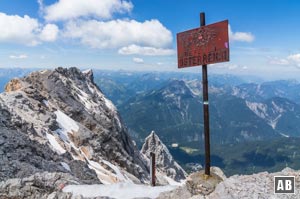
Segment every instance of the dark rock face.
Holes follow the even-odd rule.
[[[176,181],[184,180],[187,174],[173,158],[166,146],[164,145],[154,131],[152,131],[150,135],[145,139],[145,142],[142,148],[141,153],[143,153],[146,157],[150,158],[150,153],[152,152],[156,155],[155,157],[156,165],[157,169],[165,175],[175,180]]]
[[[24,134],[13,128],[12,124],[10,122],[10,114],[7,110],[3,110],[0,103],[0,171],[0,181],[15,177],[22,177],[32,175],[30,174],[43,171],[56,172],[68,172],[61,166],[60,161],[63,161],[63,158],[58,155],[50,149],[47,145],[43,145],[35,141],[31,140]]]
[[[73,165],[75,161],[71,159],[71,157],[66,154],[62,156],[55,153],[47,144],[42,144],[35,140],[31,140],[26,133],[21,132],[14,124],[12,121],[12,118],[10,114],[0,102],[0,182],[12,178],[23,178],[39,172],[58,172],[69,173],[77,177],[83,183],[89,184],[100,183],[99,179],[97,179],[95,172],[89,168],[85,169],[86,165],[82,164],[76,166],[77,169],[72,172],[63,167],[62,163],[69,164]],[[87,176],[90,177],[86,180]]]
[[[146,161],[134,145],[128,134],[114,105],[107,99],[93,82],[93,74],[91,70],[82,72],[76,68],[65,69],[58,68],[52,71],[48,70],[44,71],[34,72],[23,78],[15,79],[7,84],[5,93],[0,93],[0,180],[5,180],[11,178],[23,178],[38,172],[61,172],[70,174],[81,183],[88,184],[98,184],[104,181],[110,183],[127,180],[146,182],[149,177]]]
[[[70,169],[72,174],[79,179],[80,179],[83,184],[96,184],[97,180],[99,184],[99,179],[98,179],[96,174],[94,170],[90,169],[85,162],[77,160],[72,160],[74,161],[71,161],[69,165],[70,165]]]

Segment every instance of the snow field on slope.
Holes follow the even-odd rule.
[[[98,197],[103,196],[110,197],[118,199],[123,199],[144,198],[156,198],[158,197],[160,193],[173,190],[174,189],[178,187],[176,186],[158,186],[154,187],[146,185],[141,185],[129,183],[116,183],[118,184],[104,185],[70,185],[66,186],[63,190],[63,192],[71,192],[75,195],[81,195],[84,197]]]

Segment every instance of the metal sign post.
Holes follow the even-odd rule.
[[[155,153],[151,152],[150,153],[150,172],[151,182],[151,186],[155,186],[155,180],[156,182],[155,177]]]
[[[203,108],[204,128],[205,148],[205,174],[209,176],[210,174],[210,142],[209,115],[209,110],[208,91],[208,86],[207,69],[207,65],[205,64],[203,65],[202,66],[202,77],[203,97]],[[205,26],[205,13],[200,13],[200,23],[201,27],[204,26]]]
[[[179,33],[177,35],[177,45],[178,67],[179,68],[202,65],[202,72],[203,94],[203,105],[204,127],[205,155],[205,173],[208,177],[210,174],[210,141],[209,118],[209,112],[208,89],[207,64],[217,63],[229,61],[229,48],[228,25],[228,20],[223,21],[213,24],[207,25],[206,27],[205,20],[205,14],[200,12],[200,28],[198,28]]]

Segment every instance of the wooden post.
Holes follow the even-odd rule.
[[[150,172],[151,182],[151,186],[155,186],[156,179],[155,176],[155,153],[151,152],[150,153]]]
[[[203,100],[203,108],[204,124],[204,128],[205,148],[205,174],[209,176],[210,174],[210,141],[209,122],[209,110],[208,91],[208,86],[207,69],[207,65],[205,64],[206,65],[202,65],[202,72]],[[201,26],[205,26],[205,13],[201,12],[203,13],[200,13],[200,24]]]

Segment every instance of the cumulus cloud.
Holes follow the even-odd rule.
[[[0,42],[9,42],[20,43],[28,45],[36,45],[38,42],[35,37],[36,31],[39,27],[38,21],[26,15],[23,17],[21,17],[17,15],[7,15],[4,13],[0,13],[0,28],[1,26]]]
[[[144,47],[133,44],[128,46],[120,48],[118,51],[119,54],[126,55],[131,55],[136,54],[150,56],[161,56],[172,55],[176,52],[172,49],[155,48],[153,47]]]
[[[47,24],[42,30],[40,34],[40,38],[42,41],[46,41],[51,42],[56,40],[58,35],[59,30],[57,26],[53,24]]]
[[[44,8],[45,14],[45,19],[52,21],[65,20],[74,19],[80,17],[94,16],[103,19],[107,19],[111,18],[113,13],[123,13],[130,12],[134,6],[131,2],[123,0],[59,0],[58,2]]]
[[[231,41],[248,42],[253,42],[255,38],[253,34],[249,32],[233,32],[230,25],[229,25],[228,29],[229,33],[229,37]]]
[[[134,20],[114,20],[108,21],[86,20],[88,21],[80,20],[71,21],[66,24],[64,32],[64,36],[68,38],[77,39],[83,44],[90,47],[95,48],[120,48],[125,46],[129,46],[133,44],[141,46],[148,46],[156,48],[165,48],[170,46],[172,42],[172,33],[157,20],[151,20],[143,22],[139,22]]]
[[[9,58],[12,59],[25,59],[29,57],[25,54],[21,54],[19,55],[10,55]]]
[[[141,58],[134,57],[133,60],[133,62],[140,64],[144,63],[144,60]]]
[[[114,13],[130,12],[133,6],[130,0],[60,0],[46,7],[43,0],[36,0],[39,7],[39,11],[46,19],[46,24],[38,21],[38,19],[27,16],[9,15],[0,12],[0,27],[1,25],[0,43],[3,42],[23,44],[30,46],[34,46],[44,42],[53,42],[57,40],[59,36],[71,41],[78,41],[82,44],[91,48],[108,49],[118,49],[118,53],[124,55],[138,55],[157,56],[172,55],[176,52],[171,48],[173,39],[171,31],[166,28],[159,20],[154,19],[141,22],[134,20],[125,19],[107,20],[111,18]],[[61,23],[62,29],[59,29],[58,25],[51,23],[47,23],[47,20],[53,21],[66,20]],[[90,16],[97,17],[91,20]]]
[[[0,42],[15,43],[24,44],[29,46],[33,46],[38,44],[44,41],[52,41],[56,40],[56,38],[58,31],[58,27],[53,24],[48,24],[44,27],[39,23],[37,19],[32,18],[26,15],[23,17],[16,15],[9,15],[0,12],[0,28],[1,26]]]

